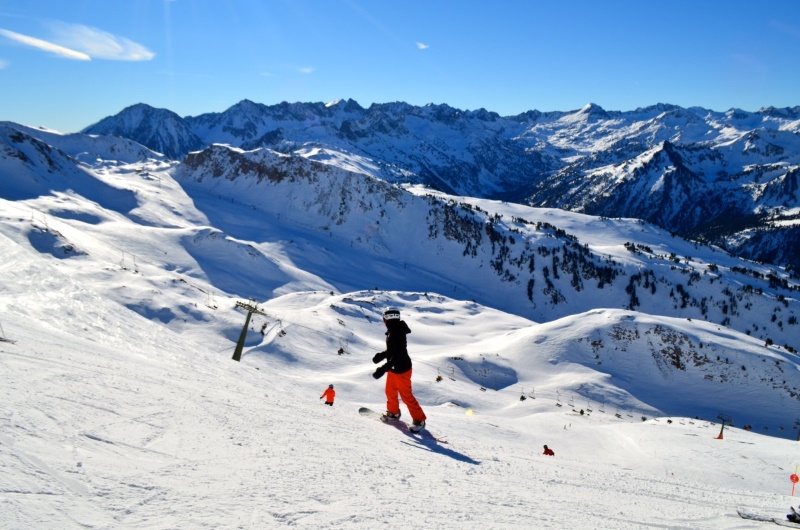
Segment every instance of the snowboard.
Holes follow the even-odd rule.
[[[359,407],[359,414],[363,416],[376,419],[386,424],[394,426],[411,436],[416,437],[422,440],[427,440],[438,443],[446,444],[448,442],[445,439],[435,436],[426,429],[416,432],[411,431],[408,424],[400,420],[394,420],[384,421],[381,414],[373,410],[366,407]]]
[[[792,522],[785,518],[780,518],[770,514],[766,514],[755,511],[749,508],[741,507],[736,510],[739,516],[745,519],[766,522],[770,522],[782,526],[800,529],[800,524]]]

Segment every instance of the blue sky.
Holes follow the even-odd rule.
[[[800,0],[674,0],[667,2],[644,0],[397,1],[371,0],[0,0],[0,119],[74,132],[137,102],[172,110],[183,116],[219,112],[244,99],[266,104],[353,98],[365,107],[375,102],[444,103],[463,109],[484,108],[507,116],[530,110],[574,110],[592,101],[608,110],[629,110],[662,102],[724,111],[734,107],[752,111],[767,106],[786,107],[800,104]]]

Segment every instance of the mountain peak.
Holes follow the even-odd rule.
[[[247,113],[257,113],[261,111],[261,109],[265,108],[265,105],[258,103],[256,103],[248,99],[243,99],[229,108],[228,111],[237,110]]]
[[[351,98],[347,99],[338,99],[331,102],[325,104],[325,107],[330,109],[341,110],[345,112],[361,112],[364,110],[363,107]]]
[[[80,131],[85,134],[108,135],[118,136],[130,139],[153,150],[173,158],[179,158],[190,151],[203,148],[204,144],[190,129],[182,117],[167,109],[155,108],[145,103],[138,103],[124,109],[115,116],[108,117]]]
[[[608,118],[608,113],[600,106],[593,103],[589,103],[580,109],[579,114],[587,115],[587,116],[599,118]]]

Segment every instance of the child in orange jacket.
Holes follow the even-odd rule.
[[[325,405],[333,406],[335,395],[334,385],[330,384],[326,390],[325,390],[320,398],[321,399],[325,398]]]

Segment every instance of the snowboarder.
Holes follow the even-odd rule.
[[[325,405],[333,406],[335,395],[334,385],[330,384],[326,390],[325,390],[320,398],[321,399],[325,398]]]
[[[800,524],[800,515],[797,511],[793,506],[790,506],[791,513],[787,514],[787,519],[791,522]]]
[[[398,394],[407,407],[413,421],[408,430],[419,433],[425,426],[426,416],[413,394],[411,385],[412,363],[407,350],[407,342],[406,337],[411,331],[407,324],[401,319],[399,310],[390,307],[383,314],[383,321],[387,329],[386,334],[386,350],[375,354],[372,360],[376,364],[384,360],[388,361],[374,371],[373,378],[379,379],[388,372],[385,387],[385,392],[387,400],[387,409],[382,417],[383,421],[398,420],[401,414],[399,405]]]
[[[554,452],[545,444],[544,446],[544,450],[543,454],[549,456],[554,456]]]

